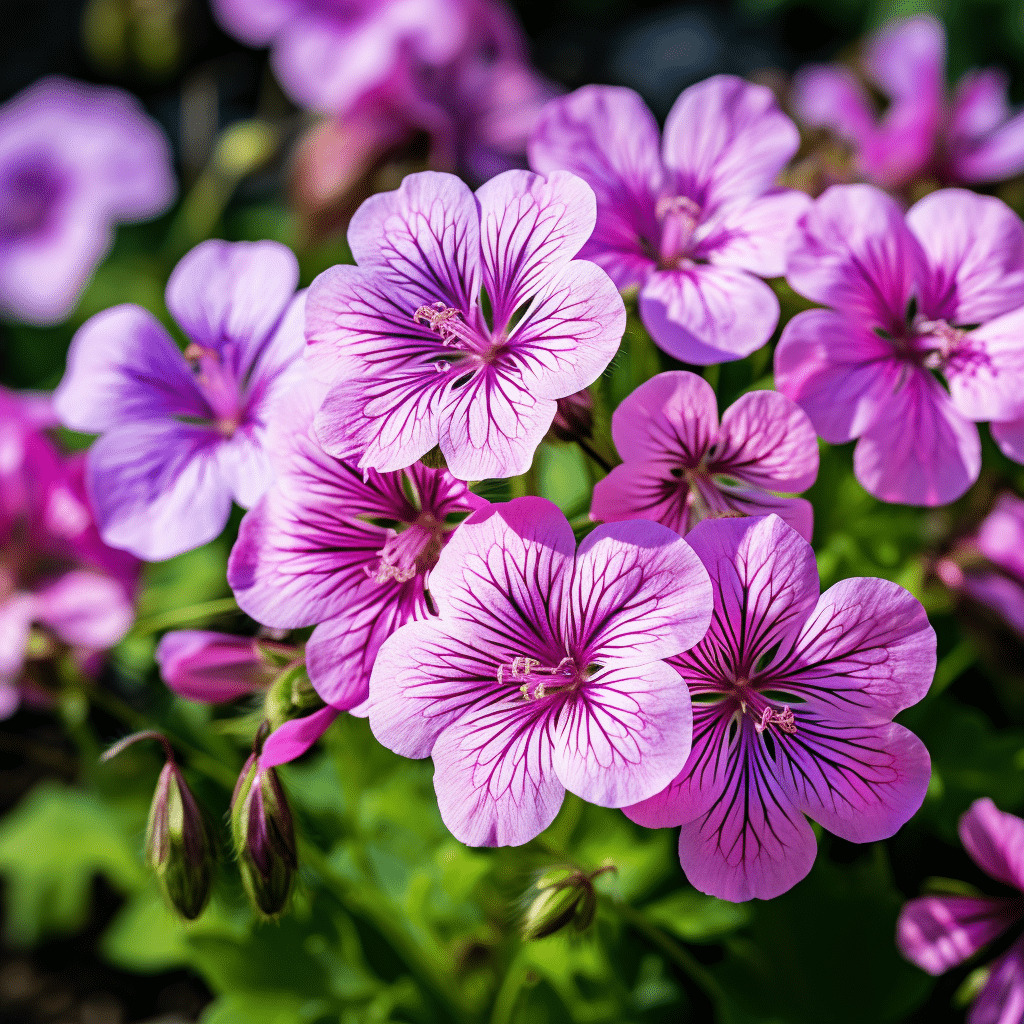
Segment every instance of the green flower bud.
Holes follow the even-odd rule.
[[[277,729],[285,722],[308,714],[323,707],[324,703],[313,688],[303,663],[291,665],[277,677],[268,690],[264,702],[264,715],[272,729]]]
[[[557,868],[544,873],[537,881],[534,888],[536,894],[529,906],[522,927],[523,938],[529,941],[546,937],[559,931],[571,923],[577,932],[585,931],[593,922],[597,907],[597,895],[593,885],[593,879],[606,872],[616,870],[611,866],[605,866],[588,875],[578,868]]]

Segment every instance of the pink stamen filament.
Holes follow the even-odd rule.
[[[779,711],[769,705],[764,708],[759,721],[755,723],[755,729],[760,735],[770,726],[774,726],[784,733],[795,734],[797,730],[794,714],[788,705]]]
[[[702,212],[701,208],[697,203],[685,196],[671,196],[660,199],[656,206],[656,216],[661,226],[659,253],[663,264],[670,265],[686,255]]]
[[[544,666],[537,660],[529,657],[522,656],[514,658],[509,664],[498,665],[497,680],[501,686],[507,682],[520,683],[520,691],[524,700],[541,699],[551,690],[560,690],[576,682],[577,672],[575,663],[571,657],[564,658],[554,667]],[[548,677],[542,679],[530,690],[536,676]],[[557,680],[550,677],[562,677]]]
[[[218,430],[226,437],[231,437],[240,424],[241,415],[238,383],[230,369],[225,366],[219,351],[193,342],[184,350],[184,357],[192,366],[202,390],[216,417]]]
[[[423,305],[417,308],[413,315],[414,322],[423,324],[440,337],[444,346],[462,349],[471,347],[473,337],[470,328],[465,322],[462,312],[439,301],[431,305]],[[442,367],[443,360],[434,364],[440,373],[447,368],[447,363]]]

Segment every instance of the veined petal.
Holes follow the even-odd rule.
[[[245,385],[246,419],[265,428],[271,419],[273,406],[290,390],[301,382],[309,380],[307,365],[302,357],[305,349],[305,307],[308,290],[297,292],[286,307],[275,331],[262,348]]]
[[[566,171],[553,171],[546,177],[522,170],[509,170],[493,178],[477,190],[476,197],[480,207],[480,225],[483,266],[483,282],[491,301],[494,329],[501,330],[518,307],[545,288],[551,277],[574,257],[593,232],[596,215],[594,192],[584,180]]]
[[[682,678],[665,662],[624,666],[616,662],[587,682],[580,692],[567,700],[548,728],[552,738],[554,771],[566,789],[599,806],[620,807],[651,797],[662,790],[682,770],[690,751],[692,715],[688,690]]]
[[[127,550],[147,561],[160,561],[200,546],[217,537],[226,524],[231,506],[230,488],[221,474],[218,455],[223,439],[215,430],[169,420],[128,424],[105,434],[91,446],[87,466],[88,489],[102,537],[107,544]]]
[[[799,147],[799,133],[792,121],[780,110],[771,90],[730,75],[718,75],[687,88],[675,102],[667,117],[663,142],[664,165],[675,174],[678,190],[707,210],[738,197],[760,195],[773,185],[777,176]]]
[[[906,904],[900,914],[897,925],[897,945],[904,956],[923,970],[934,976],[941,974],[965,961],[1002,933],[1020,917],[1021,909],[1017,901],[1006,899],[946,896],[919,897]]]
[[[93,316],[75,334],[68,355],[66,374],[54,395],[54,406],[62,423],[72,429],[90,433],[99,433],[124,424],[179,416],[212,420],[213,414],[180,352],[162,325],[145,309],[132,305],[119,305]]]
[[[953,404],[964,417],[977,421],[995,420],[1007,421],[1024,415],[1024,307],[989,321],[964,337],[947,360],[943,373],[946,379]]]
[[[814,512],[810,501],[797,497],[784,497],[775,495],[756,487],[730,485],[720,479],[715,481],[714,493],[724,508],[738,512],[745,516],[756,517],[776,514],[806,540],[810,542],[813,535]]]
[[[1024,821],[1019,817],[1000,811],[989,798],[983,798],[975,801],[960,819],[959,834],[965,849],[978,866],[996,880],[1019,890],[1024,890]]]
[[[923,281],[920,308],[928,318],[946,320],[955,324],[979,324],[1024,305],[1024,225],[1016,214],[998,198],[980,195],[964,189],[944,189],[932,193],[915,204],[907,214],[907,223],[920,242],[928,260],[929,270]]]
[[[577,174],[591,186],[597,198],[597,220],[595,230],[582,255],[606,269],[619,289],[641,284],[655,264],[652,248],[660,234],[655,205],[664,179],[657,122],[639,95],[628,88],[588,85],[565,97],[556,98],[544,106],[529,142],[530,166],[544,174],[562,168]]]
[[[254,425],[236,431],[220,445],[217,455],[220,474],[236,503],[243,508],[252,508],[270,487],[274,476],[272,467],[264,446],[265,428]]]
[[[800,492],[811,486],[817,477],[819,454],[814,428],[806,413],[785,395],[769,391],[755,391],[742,395],[723,415],[718,438],[709,468],[712,473],[722,473],[769,490],[785,492]]]
[[[770,338],[779,320],[779,303],[772,289],[760,279],[740,269],[710,264],[698,264],[687,267],[655,271],[640,290],[639,304],[641,317],[656,344],[664,351],[683,362],[705,365],[742,358],[761,348]]]
[[[908,368],[884,411],[862,435],[854,454],[855,475],[868,492],[883,501],[915,505],[934,506],[948,503],[961,496],[979,476],[981,462],[980,441],[976,427],[958,411],[943,388],[928,372]]]
[[[352,253],[361,268],[373,268],[385,291],[396,288],[416,298],[416,306],[441,302],[467,313],[476,307],[481,284],[480,217],[476,197],[459,178],[452,174],[426,171],[407,175],[398,190],[373,195],[360,206],[349,224],[348,239]]]
[[[1000,957],[991,965],[989,977],[982,991],[968,1013],[967,1024],[1016,1024],[1024,1018],[1024,938],[1020,938]]]
[[[662,523],[682,536],[689,528],[691,493],[685,481],[674,479],[670,472],[675,467],[670,461],[632,461],[613,468],[608,475],[594,485],[590,515],[592,519],[604,522],[618,522],[640,518]]]
[[[638,666],[677,655],[695,645],[707,632],[712,610],[711,584],[697,554],[673,531],[658,523],[637,520],[600,525],[580,544],[571,586],[571,599],[568,609],[575,643],[594,661],[620,666]]]
[[[305,717],[287,721],[275,730],[265,741],[259,761],[262,770],[292,761],[308,751],[338,716],[339,712],[335,707],[327,706]]]
[[[518,846],[539,835],[554,819],[564,798],[564,789],[552,767],[552,745],[548,713],[510,697],[470,710],[442,732],[432,750],[435,766],[434,783],[442,819],[454,836],[468,846]]]
[[[89,570],[72,570],[35,595],[34,618],[49,627],[66,643],[91,650],[105,650],[121,640],[132,624],[135,615],[132,604],[122,587],[108,576]]]

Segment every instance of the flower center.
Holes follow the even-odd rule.
[[[36,161],[13,168],[0,182],[0,240],[13,241],[28,237],[44,229],[51,211],[61,192],[61,186],[52,168]]]
[[[796,734],[797,728],[795,716],[789,705],[784,705],[780,708],[767,700],[753,687],[750,679],[743,676],[736,678],[732,685],[741,715],[750,715],[754,722],[755,731],[761,736],[771,727],[788,734]]]
[[[524,656],[519,656],[512,659],[510,663],[498,665],[496,678],[501,686],[507,683],[519,684],[520,691],[524,700],[540,700],[552,692],[562,692],[578,688],[582,681],[575,661],[570,657],[565,657],[555,666],[545,666],[539,660]]]
[[[439,335],[444,346],[460,349],[473,347],[474,336],[471,328],[465,321],[464,314],[458,309],[450,307],[439,301],[431,305],[420,305],[413,314],[414,322],[425,325],[434,333]]]
[[[392,581],[404,583],[429,570],[435,565],[442,548],[444,528],[430,513],[423,513],[416,521],[400,532],[388,529],[388,539],[378,552],[379,560],[375,568],[365,567],[366,574],[375,583],[380,584]]]
[[[231,437],[238,428],[242,419],[241,401],[238,382],[221,351],[193,342],[185,349],[184,357],[191,365],[197,381],[215,417],[217,429],[227,438]]]
[[[697,203],[685,196],[671,196],[660,199],[656,206],[656,215],[661,228],[659,247],[660,265],[663,269],[674,269],[686,257],[696,228],[700,220],[702,209]]]

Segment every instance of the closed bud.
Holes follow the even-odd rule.
[[[267,692],[264,702],[264,715],[272,729],[278,729],[284,722],[304,716],[323,707],[324,703],[312,686],[303,663],[292,665],[279,674]]]
[[[293,820],[282,785],[274,768],[261,768],[258,753],[265,730],[261,729],[254,751],[244,766],[232,797],[231,812],[232,834],[244,886],[254,906],[264,916],[275,917],[283,911],[287,903],[298,864]]]
[[[606,872],[616,870],[611,866],[606,866],[588,875],[578,868],[558,868],[547,872],[540,877],[534,887],[534,897],[528,909],[523,924],[522,933],[525,940],[541,939],[557,932],[570,924],[579,932],[586,930],[594,920],[597,907],[597,895],[593,885],[593,879]]]
[[[591,438],[593,431],[593,399],[589,391],[585,389],[557,400],[556,412],[551,425],[550,432],[556,439],[567,442],[572,442],[580,439],[587,440]]]

